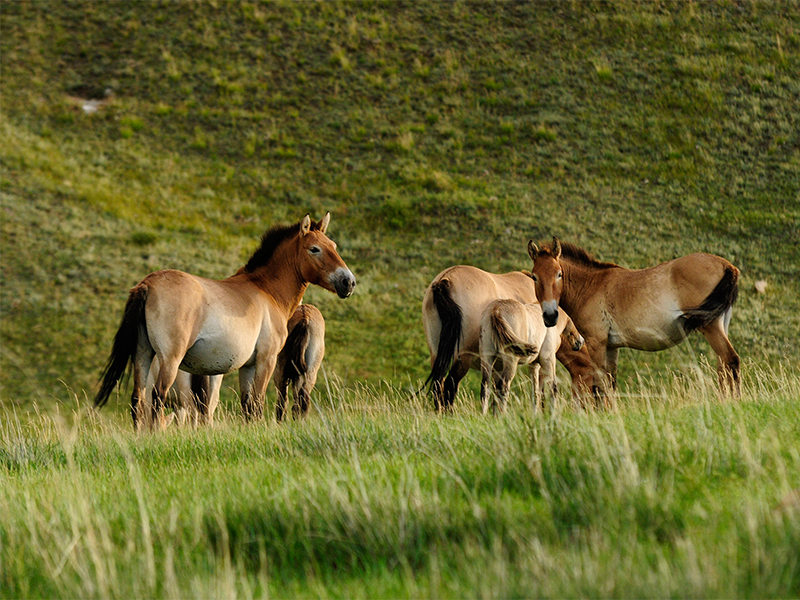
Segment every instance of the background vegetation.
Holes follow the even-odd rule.
[[[798,485],[797,415],[800,311],[800,4],[794,2],[269,2],[4,2],[0,8],[0,401],[3,405],[0,484],[0,591],[3,596],[356,595],[461,596],[564,595],[798,595],[798,566],[783,551],[797,545],[797,524],[776,526],[771,507]],[[476,376],[470,377],[454,420],[436,420],[424,400],[408,399],[429,371],[419,309],[424,289],[437,272],[453,264],[472,264],[495,272],[526,268],[526,240],[555,236],[583,245],[598,257],[636,269],[698,250],[726,256],[743,271],[730,337],[743,358],[747,393],[741,406],[716,403],[705,342],[700,337],[667,353],[621,353],[619,412],[605,416],[571,411],[485,422],[474,415]],[[326,316],[328,353],[315,413],[306,423],[248,428],[237,423],[235,377],[223,387],[223,421],[216,430],[137,440],[128,431],[125,395],[99,418],[84,413],[113,338],[129,288],[153,270],[170,267],[221,279],[242,265],[267,226],[332,211],[331,235],[360,283],[347,302],[314,288],[306,295]],[[753,291],[756,280],[768,281],[766,294]]]

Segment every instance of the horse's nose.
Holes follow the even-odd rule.
[[[333,284],[338,296],[343,299],[349,297],[353,292],[356,285],[356,281],[354,276],[350,270],[345,268],[339,268],[334,273],[332,279]]]
[[[556,325],[558,320],[558,303],[554,300],[546,301],[541,303],[543,314],[543,320],[546,327],[552,327]]]

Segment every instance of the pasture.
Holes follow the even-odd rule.
[[[3,2],[0,21],[0,597],[121,597],[783,597],[800,595],[800,515],[795,494],[800,484],[800,11],[798,2],[451,2],[207,2],[187,3]],[[638,269],[696,251],[721,255],[742,271],[729,336],[742,360],[742,399],[718,399],[713,351],[699,334],[664,352],[619,352],[619,395],[611,412],[581,411],[564,399],[550,412],[533,413],[524,376],[516,378],[504,418],[481,417],[477,372],[465,377],[450,416],[435,415],[429,395],[413,396],[430,370],[421,317],[422,294],[445,267],[464,263],[497,273],[530,268],[527,241],[548,242],[554,235],[585,248],[600,260]],[[326,354],[306,421],[244,423],[236,374],[226,376],[214,428],[136,436],[130,424],[128,384],[101,413],[89,408],[130,288],[154,270],[170,268],[220,280],[242,268],[266,228],[332,212],[329,234],[359,283],[347,302],[313,286],[304,297],[326,317]],[[266,413],[274,415],[275,392],[270,386]],[[567,372],[558,366],[560,387],[568,390]]]

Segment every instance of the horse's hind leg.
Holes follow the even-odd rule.
[[[468,373],[470,362],[470,357],[457,357],[444,381],[442,388],[442,403],[441,410],[446,411],[451,411],[454,403],[460,381]]]
[[[151,412],[152,418],[151,427],[155,430],[164,430],[171,420],[164,419],[164,410],[165,400],[169,391],[177,376],[178,368],[180,362],[179,358],[159,356],[159,367],[152,393],[152,408]]]
[[[154,366],[157,372],[158,363],[154,359],[155,353],[148,343],[141,341],[147,337],[140,334],[139,340],[140,340],[133,362],[133,388],[131,398],[131,414],[134,428],[138,433],[148,422],[149,418],[147,400],[147,390],[148,380],[151,368]]]
[[[737,398],[741,394],[740,371],[740,359],[726,334],[726,317],[724,315],[699,330],[709,343],[716,354],[718,359],[718,377],[720,390],[723,394],[728,393]]]

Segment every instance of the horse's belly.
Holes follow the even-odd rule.
[[[627,347],[644,351],[661,351],[672,347],[681,342],[685,337],[684,330],[677,321],[673,323],[639,327],[634,329],[630,329],[623,334],[611,332],[609,336],[609,347]]]
[[[215,375],[228,373],[241,367],[249,361],[254,352],[254,347],[238,346],[225,341],[198,339],[185,355],[181,364],[181,369],[194,374],[203,375]]]

